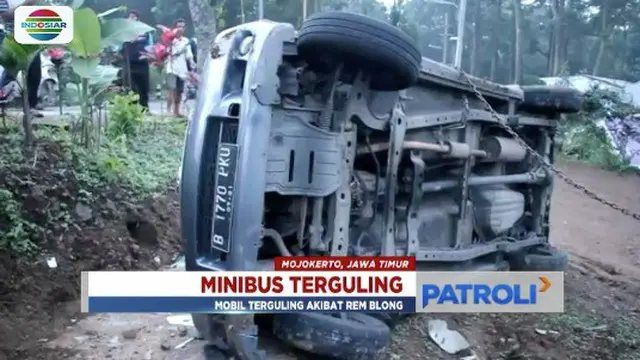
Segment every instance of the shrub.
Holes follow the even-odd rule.
[[[561,143],[561,154],[567,157],[611,170],[623,172],[635,170],[630,164],[630,160],[620,153],[603,128],[605,118],[626,118],[640,112],[632,105],[628,103],[617,93],[595,87],[585,93],[582,109],[579,113],[566,116],[565,120],[559,126],[558,139]]]
[[[35,231],[36,225],[23,219],[22,214],[22,205],[15,197],[13,193],[5,189],[0,189],[0,224],[2,224],[2,228],[0,228],[0,249],[10,251],[22,255],[31,253],[37,249],[37,245],[31,241],[31,234]]]
[[[108,108],[109,114],[109,127],[107,133],[109,137],[114,138],[122,136],[130,137],[136,134],[145,117],[145,108],[138,104],[139,96],[131,91],[130,93],[126,94],[115,95],[109,102]]]

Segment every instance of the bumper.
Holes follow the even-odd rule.
[[[191,271],[202,271],[268,270],[271,265],[257,260],[263,214],[265,185],[267,180],[267,155],[271,125],[271,105],[279,102],[277,69],[280,64],[284,43],[294,41],[294,31],[291,25],[266,21],[259,21],[243,25],[219,35],[215,42],[221,50],[219,57],[207,59],[202,80],[198,92],[196,107],[187,130],[180,181],[182,234],[185,244],[186,270]],[[226,224],[227,246],[216,246],[213,236],[219,229],[213,230],[217,206],[214,195],[218,187],[221,156],[227,153],[230,147],[236,150],[232,164],[235,169],[235,182],[225,184],[227,190],[232,190],[231,204],[224,209],[231,222]],[[244,51],[249,37],[254,39],[252,49],[245,54],[241,53],[241,43]],[[223,226],[216,222],[214,226]]]

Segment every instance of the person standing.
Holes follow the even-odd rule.
[[[175,22],[173,32],[174,30],[175,36],[171,43],[168,57],[165,64],[166,80],[168,89],[167,94],[167,106],[169,113],[173,107],[173,116],[180,117],[184,117],[180,112],[180,105],[185,83],[189,75],[189,68],[195,68],[195,64],[189,40],[184,35],[185,22],[182,18]]]
[[[27,71],[26,81],[27,85],[27,92],[28,102],[32,116],[38,117],[42,117],[42,114],[35,109],[38,107],[38,92],[40,85],[42,74],[40,53],[32,59],[32,61]],[[0,0],[0,17],[2,17],[5,23],[5,31],[8,33],[14,33],[14,11],[19,6],[29,6],[36,5],[37,0]]]
[[[130,89],[139,96],[139,104],[149,110],[150,72],[150,66],[148,60],[144,55],[146,52],[145,48],[153,44],[151,33],[139,36],[135,41],[124,43],[122,51],[125,62],[125,68],[124,75],[126,78],[125,82]],[[136,21],[139,21],[138,13],[134,10],[128,12],[128,19]]]

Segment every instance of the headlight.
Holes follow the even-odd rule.
[[[244,38],[239,47],[239,52],[241,56],[243,56],[249,53],[253,48],[254,38],[255,40],[254,36],[249,36],[249,37]]]

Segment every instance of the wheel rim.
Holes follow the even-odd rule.
[[[56,92],[54,88],[55,84],[51,81],[47,81],[44,85],[43,94],[41,98],[44,105],[47,106],[55,106],[56,102],[56,96],[57,96]]]

